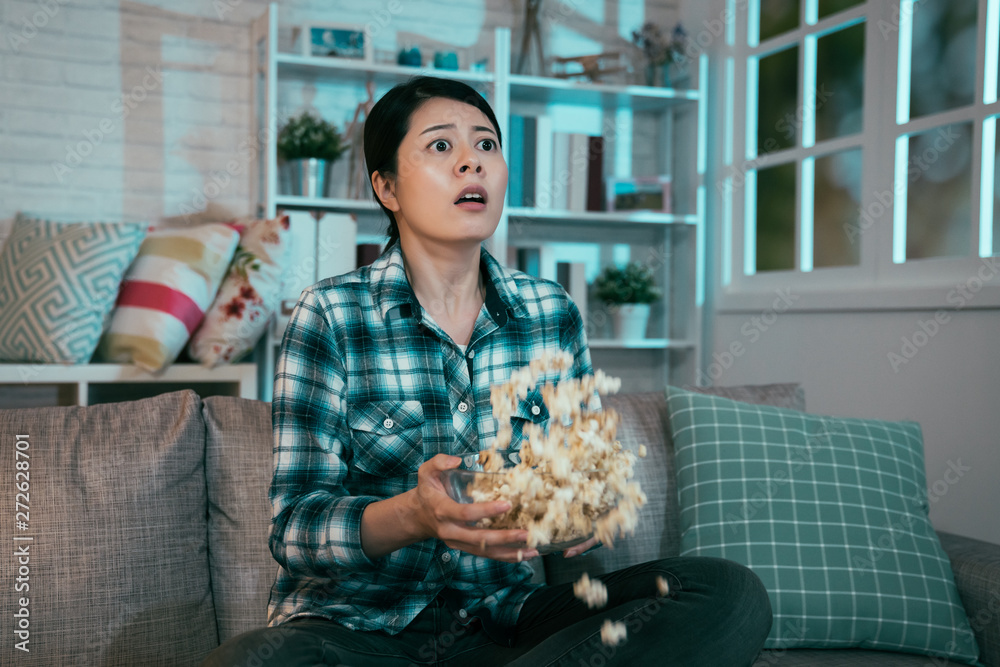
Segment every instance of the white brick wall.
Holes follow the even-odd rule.
[[[262,0],[4,0],[0,5],[0,237],[4,236],[14,214],[20,210],[61,218],[157,220],[208,204],[215,215],[242,215],[252,212],[250,173],[240,144],[251,136],[251,51],[249,23],[267,9]],[[369,3],[317,0],[288,0],[280,4],[283,25],[323,20],[373,25],[376,48],[395,51],[402,42],[420,43],[426,53],[448,47],[480,57],[492,54],[492,29],[498,25],[514,27],[516,42],[524,0],[435,1],[389,0]],[[675,20],[674,3],[665,0],[564,0],[548,0],[553,52],[600,41],[612,45],[616,34],[625,35],[647,15],[664,24]],[[240,165],[239,173],[222,187],[216,188],[233,159]]]

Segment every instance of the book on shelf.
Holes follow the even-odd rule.
[[[588,285],[586,279],[586,262],[557,262],[556,267],[556,280],[567,292],[576,305],[581,315],[582,321],[586,324],[588,315]]]
[[[604,160],[605,142],[603,137],[577,133],[556,132],[550,116],[512,116],[509,134],[510,147],[509,156],[510,164],[508,202],[510,206],[579,212],[604,210]]]
[[[588,143],[587,184],[586,211],[605,211],[604,182],[604,157],[606,145],[603,136],[589,136]]]
[[[544,245],[538,246],[508,247],[508,265],[532,276],[549,280],[556,280],[556,263],[554,259],[554,253],[551,247]]]
[[[355,214],[341,213],[327,213],[317,222],[316,263],[316,276],[317,280],[350,272],[356,268],[356,256],[357,220]]]

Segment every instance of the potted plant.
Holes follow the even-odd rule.
[[[660,27],[654,23],[648,21],[638,30],[632,31],[632,43],[641,50],[646,60],[646,85],[670,87],[671,83],[669,73],[669,65],[684,62],[687,43],[687,32],[679,22],[675,27],[668,38]]]
[[[340,133],[333,124],[306,111],[288,121],[280,130],[277,139],[277,151],[279,159],[283,161],[283,168],[287,183],[287,189],[291,194],[309,197],[324,197],[328,191],[332,164],[347,150]]]
[[[610,266],[604,269],[594,283],[596,294],[604,303],[616,307],[611,308],[613,333],[615,338],[621,340],[645,338],[650,310],[650,304],[660,298],[662,291],[656,286],[652,270],[647,266],[637,262],[631,262],[624,267]]]

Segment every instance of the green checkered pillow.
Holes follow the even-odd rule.
[[[752,405],[669,387],[668,401],[676,458],[681,527],[681,555],[718,556],[748,565],[761,579],[769,592],[775,618],[766,648],[834,648],[857,647],[927,654],[975,664],[978,648],[956,589],[951,566],[929,521],[921,430],[917,423],[821,417],[781,408]]]

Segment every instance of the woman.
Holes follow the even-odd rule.
[[[608,587],[609,604],[593,611],[573,596],[572,587],[530,584],[532,549],[519,553],[526,531],[474,529],[469,522],[506,512],[504,503],[457,504],[448,497],[438,476],[442,471],[472,462],[496,435],[488,391],[543,351],[565,350],[573,357],[572,367],[549,382],[593,373],[579,310],[558,285],[504,269],[481,247],[498,225],[507,181],[499,125],[487,102],[468,85],[423,76],[392,88],[373,108],[363,131],[366,160],[373,192],[390,221],[388,248],[372,266],[323,281],[303,292],[285,334],[277,367],[273,405],[275,468],[271,491],[273,514],[270,548],[281,567],[271,593],[268,628],[234,638],[214,653],[206,664],[231,664],[253,658],[273,665],[546,664],[587,664],[599,654],[602,664],[667,660],[672,665],[750,665],[771,626],[770,606],[760,581],[744,567],[717,559],[671,559],[645,564],[600,577]],[[531,394],[514,418],[514,444],[526,423],[547,419],[536,393]],[[612,649],[599,642],[603,619],[627,622],[628,641]],[[668,581],[670,592],[663,598],[653,595],[657,575]],[[564,552],[570,558],[595,545],[593,540]]]

